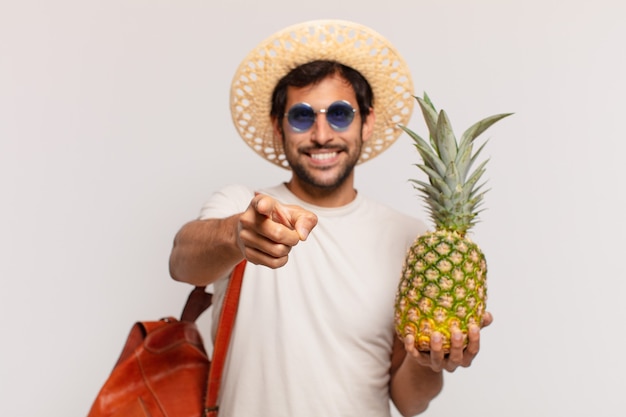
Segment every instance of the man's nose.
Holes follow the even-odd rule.
[[[334,133],[327,120],[325,113],[318,113],[316,117],[314,125],[312,127],[311,135],[311,139],[315,142],[322,145],[325,144],[333,139]]]

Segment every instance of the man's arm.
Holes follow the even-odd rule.
[[[196,285],[206,285],[226,274],[237,263],[243,259],[243,255],[237,243],[237,232],[240,215],[235,215],[227,218],[221,219],[193,220],[184,225],[175,236],[169,262],[170,275],[176,280]]]
[[[184,225],[175,236],[173,248],[170,257],[170,274],[176,280],[196,285],[207,285],[225,274],[237,263],[245,257],[249,262],[275,268],[283,266],[287,261],[290,250],[301,240],[305,240],[317,221],[317,217],[312,213],[296,206],[287,206],[266,195],[256,194],[245,212],[222,219],[195,220]]]
[[[450,354],[444,354],[441,335],[434,333],[431,338],[430,352],[419,352],[415,347],[413,337],[407,336],[403,343],[398,338],[394,343],[391,365],[390,395],[398,411],[404,416],[412,416],[422,413],[433,399],[440,393],[443,387],[443,371],[453,372],[459,367],[469,367],[479,351],[480,345],[480,330],[478,326],[471,326],[468,333],[468,345],[463,347],[463,334],[459,331],[452,333]],[[492,315],[486,312],[483,318],[483,327],[488,326],[493,320]]]
[[[404,344],[400,340],[396,338],[393,346],[390,391],[391,398],[399,412],[405,417],[412,416],[419,414],[426,410],[431,400],[439,394],[443,387],[443,373],[432,370],[430,367],[420,365],[411,355],[407,354]]]

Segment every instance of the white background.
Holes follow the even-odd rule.
[[[445,389],[424,415],[431,416],[615,416],[626,408],[624,342],[625,177],[622,162],[626,149],[624,127],[626,80],[626,3],[618,1],[390,0],[318,0],[309,2],[278,0],[185,1],[145,0],[1,0],[0,17],[0,310],[3,327],[0,349],[0,416],[84,416],[114,363],[133,321],[178,314],[189,288],[169,279],[167,262],[173,236],[183,223],[195,217],[204,199],[217,188],[228,183],[270,185],[287,178],[289,173],[260,159],[237,137],[228,112],[229,83],[238,63],[259,41],[285,26],[315,18],[343,18],[370,26],[392,41],[411,66],[417,94],[427,91],[437,106],[446,109],[458,134],[478,119],[500,112],[516,112],[486,132],[489,192],[474,238],[483,248],[489,261],[490,300],[495,323],[483,333],[483,349],[472,367],[447,376]],[[417,154],[406,135],[384,154],[356,169],[358,190],[417,216],[425,216],[420,200],[407,180],[419,176]],[[409,127],[425,134],[421,115],[415,113]]]

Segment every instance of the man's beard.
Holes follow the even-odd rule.
[[[329,180],[321,180],[316,177],[313,172],[298,162],[297,157],[301,152],[298,152],[295,157],[290,156],[290,152],[285,148],[285,156],[294,174],[302,183],[320,191],[328,192],[336,189],[343,185],[352,172],[357,163],[361,153],[362,143],[353,155],[350,155],[350,159],[343,164],[340,170],[335,177]],[[336,151],[338,147],[328,147],[320,146],[310,149],[320,150],[327,149],[330,151]],[[340,150],[347,151],[345,148]],[[330,169],[335,169],[335,167],[331,167]],[[319,169],[324,170],[324,168]]]

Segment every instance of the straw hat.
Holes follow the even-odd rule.
[[[340,20],[315,20],[294,25],[279,31],[262,42],[245,57],[235,74],[232,82],[230,97],[231,114],[238,133],[252,149],[267,160],[283,168],[289,169],[279,138],[274,138],[270,115],[272,93],[279,80],[297,66],[316,60],[334,60],[357,70],[368,80],[373,91],[376,122],[372,138],[364,144],[359,163],[370,160],[388,148],[402,133],[397,124],[406,125],[411,115],[414,103],[412,79],[407,64],[394,47],[381,35],[369,28],[352,22]]]

